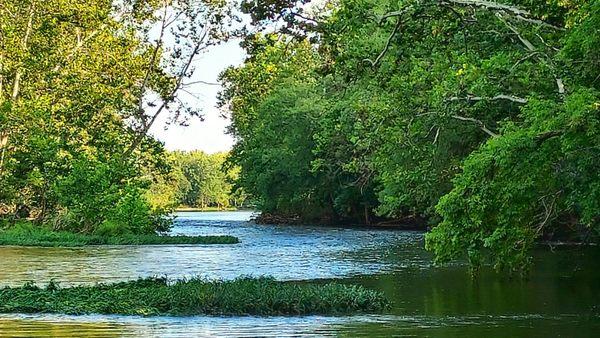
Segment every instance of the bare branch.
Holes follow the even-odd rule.
[[[472,118],[459,116],[457,115],[453,115],[452,118],[463,121],[471,122],[475,123],[479,125],[481,130],[492,137],[499,137],[499,135],[495,133],[488,129],[482,121]]]
[[[293,12],[290,12],[291,15],[312,23],[316,24],[320,23],[318,21],[312,18],[307,17],[299,13],[295,12],[291,11]]]
[[[188,86],[196,84],[201,84],[213,86],[219,86],[222,84],[218,83],[205,81],[201,80],[199,80],[195,81],[186,83],[182,83],[182,86]]]
[[[380,16],[379,23],[379,24],[383,23],[386,20],[391,17],[398,17],[402,16],[407,13],[414,8],[412,7],[414,6],[409,6],[397,11],[387,13],[381,17]]]
[[[534,45],[527,39],[523,37],[521,33],[511,24],[508,22],[509,21],[504,19],[503,15],[497,12],[496,16],[513,32],[526,47],[529,51],[533,52],[537,51]]]
[[[399,18],[394,28],[394,29],[388,38],[385,47],[381,53],[378,56],[375,61],[368,59],[363,60],[370,63],[372,67],[374,67],[378,65],[381,60],[385,55],[389,49],[389,48],[394,37],[397,33],[402,23],[401,19]]]
[[[557,87],[558,87],[559,94],[564,94],[565,92],[565,87],[562,79],[560,78],[556,78]]]
[[[530,51],[533,53],[529,56],[535,56],[539,59],[541,59],[540,53],[536,52],[535,46],[527,39],[511,24],[504,18],[502,14],[497,13],[497,17],[513,32],[526,47]],[[558,90],[559,94],[563,95],[566,91],[562,78],[558,77],[556,73],[555,69],[553,69],[554,75]],[[552,66],[554,68],[553,63],[549,56],[544,54],[544,55]],[[542,42],[545,43],[542,38]]]
[[[564,30],[564,28],[556,26],[535,18],[533,16],[529,11],[516,7],[491,1],[475,0],[440,0],[440,3],[446,5],[454,5],[476,7],[482,8],[500,13],[506,13],[511,15],[515,18],[519,20],[540,25],[558,30]]]
[[[158,117],[164,110],[168,109],[168,105],[175,99],[177,92],[181,89],[184,79],[188,77],[190,68],[196,56],[205,48],[204,44],[210,30],[211,29],[206,26],[202,34],[199,38],[198,38],[193,50],[191,52],[183,67],[177,76],[175,85],[168,95],[163,99],[162,103],[147,122],[144,116],[143,126],[141,131],[139,131],[133,142],[125,152],[124,154],[126,158],[130,156],[133,151],[138,147],[152,126],[156,121]]]
[[[4,74],[3,76],[4,68],[3,70],[4,64],[4,55],[1,51],[0,54],[0,104],[2,104],[4,100]]]
[[[167,27],[167,19],[168,21],[167,12],[168,8],[165,3],[163,16],[161,22],[161,29],[154,49],[143,81],[140,87],[140,95],[138,103],[138,109],[143,124],[146,124],[145,114],[144,116],[143,112],[143,105],[145,90],[151,75],[154,71],[159,51],[162,45],[164,38],[165,31]]]
[[[540,53],[538,52],[535,52],[531,53],[517,61],[511,68],[510,70],[511,74],[520,64],[529,59]]]
[[[100,33],[103,29],[107,27],[107,25],[103,24],[96,30],[95,30],[89,34],[86,38],[81,39],[81,35],[78,31],[77,38],[77,43],[71,52],[66,56],[66,60],[68,61],[72,59],[83,47],[87,42],[91,40]],[[63,65],[58,64],[53,68],[53,72],[58,72]]]
[[[2,132],[0,132],[0,173],[2,173],[3,169],[5,154],[9,136],[8,133]]]
[[[550,131],[537,135],[535,138],[536,143],[540,144],[547,140],[556,137],[561,136],[566,132],[563,130],[556,130],[554,131]]]
[[[528,100],[524,98],[508,95],[501,94],[493,97],[489,97],[471,96],[471,95],[464,97],[452,97],[446,100],[451,102],[464,100],[468,102],[475,101],[493,101],[506,100],[511,101],[517,103],[524,104],[528,103]]]

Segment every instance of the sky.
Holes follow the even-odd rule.
[[[178,97],[190,105],[201,109],[204,121],[197,118],[190,120],[188,126],[167,125],[168,114],[161,114],[150,130],[150,134],[164,143],[168,150],[181,150],[186,151],[201,150],[207,153],[213,153],[227,151],[232,148],[234,141],[232,137],[226,133],[226,129],[230,122],[222,116],[221,112],[216,108],[217,95],[222,88],[218,85],[210,85],[198,83],[185,88],[195,95],[191,95],[183,92],[178,93]],[[237,66],[242,64],[246,56],[245,51],[239,46],[240,40],[235,39],[223,44],[211,47],[208,51],[196,57],[193,64],[196,70],[192,78],[184,80],[188,83],[200,81],[218,84],[218,75],[229,66]],[[321,7],[331,0],[312,0],[310,4],[305,8],[308,12],[313,11],[322,12]],[[249,16],[243,15],[241,25],[248,25],[250,21]],[[155,27],[156,35],[158,35],[158,27]]]
[[[201,108],[204,122],[197,118],[189,120],[189,126],[172,125],[168,127],[166,121],[169,114],[161,114],[149,133],[159,140],[165,143],[165,147],[169,150],[181,150],[185,151],[200,150],[209,153],[221,152],[230,150],[233,144],[232,136],[227,135],[225,130],[229,123],[228,119],[221,117],[221,113],[216,107],[217,95],[221,88],[220,86],[199,83],[185,88],[194,94],[180,93],[179,97],[193,106]],[[193,64],[196,70],[192,78],[185,81],[188,82],[203,81],[211,83],[218,83],[218,74],[228,67],[242,64],[246,56],[245,52],[239,45],[239,40],[233,40],[226,43],[212,47],[204,53],[196,57]]]

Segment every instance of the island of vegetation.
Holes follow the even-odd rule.
[[[358,286],[333,283],[299,282],[280,282],[262,276],[261,278],[241,278],[231,281],[206,281],[199,279],[183,280],[172,283],[160,278],[152,278],[107,285],[84,286],[60,288],[54,282],[42,289],[30,283],[22,287],[0,289],[0,313],[54,313],[78,315],[89,314],[108,314],[153,316],[157,315],[180,316],[207,315],[306,315],[311,314],[334,315],[343,315],[357,313],[381,313],[390,305],[381,293]]]
[[[112,234],[94,234],[78,233],[66,231],[53,231],[44,227],[36,226],[30,223],[19,223],[5,230],[0,230],[0,245],[21,246],[54,247],[74,247],[106,245],[189,245],[212,244],[235,244],[239,243],[239,239],[235,237],[223,235],[215,236],[175,236],[155,234],[136,234],[126,233],[118,235]]]

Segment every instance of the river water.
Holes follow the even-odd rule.
[[[406,231],[311,226],[257,225],[249,222],[250,212],[210,213],[183,213],[178,215],[173,233],[192,235],[224,234],[238,236],[242,242],[236,245],[92,247],[72,249],[0,247],[0,285],[22,285],[25,281],[47,282],[53,279],[64,286],[128,280],[148,276],[166,276],[170,278],[197,276],[209,278],[230,279],[243,275],[269,275],[281,280],[327,279],[335,278],[381,290],[394,302],[393,309],[386,315],[338,317],[161,317],[149,318],[112,316],[0,315],[0,337],[110,337],[133,336],[179,337],[212,336],[225,337],[288,336],[445,337],[600,337],[600,253],[597,248],[536,251],[534,268],[528,279],[502,277],[485,269],[477,279],[471,278],[464,263],[457,263],[442,268],[433,266],[430,255],[424,251],[422,233]]]

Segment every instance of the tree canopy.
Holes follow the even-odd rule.
[[[512,271],[525,269],[530,259],[530,252],[536,240],[557,238],[583,240],[598,238],[600,227],[600,138],[598,126],[600,115],[600,1],[558,1],[402,0],[331,0],[328,15],[310,18],[317,23],[303,34],[290,34],[288,29],[248,36],[244,44],[249,55],[244,65],[223,72],[224,89],[220,104],[231,111],[232,133],[238,140],[232,154],[234,162],[241,167],[240,185],[257,198],[263,211],[299,215],[307,219],[370,221],[375,217],[427,220],[433,229],[427,236],[426,245],[440,263],[466,255],[474,265],[489,262]],[[277,1],[263,9],[257,19],[304,12],[297,2]]]
[[[170,113],[170,119],[175,122],[197,115],[197,111],[178,102],[177,94],[193,71],[191,64],[195,56],[210,46],[227,38],[226,27],[231,18],[227,4],[218,1],[154,0],[94,1],[38,0],[17,1],[5,0],[0,8],[0,216],[6,220],[30,217],[59,229],[88,232],[97,231],[102,228],[144,233],[165,229],[161,210],[152,207],[144,196],[151,182],[168,171],[163,154],[163,146],[147,134],[159,115]]]

